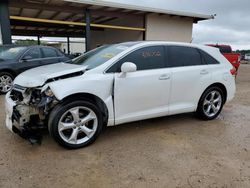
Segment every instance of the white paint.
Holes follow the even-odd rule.
[[[14,80],[14,84],[20,85],[24,87],[35,87],[44,85],[44,84],[48,79],[57,77],[59,76],[68,74],[80,71],[84,71],[85,69],[85,67],[78,65],[71,64],[65,63],[58,63],[60,64],[55,64],[47,65],[31,69],[26,71],[22,74],[18,75],[16,79]]]
[[[1,23],[0,26],[0,45],[4,44],[3,43],[2,36],[1,27]]]
[[[100,0],[64,0],[64,1],[80,3],[89,4],[93,5],[110,7],[117,8],[133,10],[158,13],[174,15],[183,16],[193,17],[194,18],[211,19],[214,17],[210,15],[209,15],[193,13],[184,11],[181,11],[169,10],[163,7],[159,8],[155,8],[155,6],[145,6],[145,3],[141,3],[140,5],[133,3],[129,4],[126,2],[127,3],[122,3],[122,1],[116,1],[116,2]],[[153,5],[153,3],[157,4],[157,2],[152,2]]]

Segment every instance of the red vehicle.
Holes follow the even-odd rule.
[[[208,46],[210,46],[214,47],[219,48],[220,51],[227,60],[235,67],[236,71],[237,74],[237,71],[240,65],[240,61],[241,55],[238,53],[234,53],[232,50],[231,46],[227,45],[212,44],[208,44]]]

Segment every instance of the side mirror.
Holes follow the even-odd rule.
[[[20,60],[24,62],[32,59],[32,57],[28,55],[26,56],[25,56]]]
[[[137,69],[137,67],[134,63],[130,62],[127,62],[123,63],[121,67],[121,71],[122,73],[135,72]]]

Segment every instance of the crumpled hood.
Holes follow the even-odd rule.
[[[47,80],[59,77],[65,75],[69,74],[86,70],[86,67],[81,65],[77,65],[66,63],[59,63],[55,64],[47,65],[31,69],[24,72],[17,76],[15,80],[14,79],[14,84],[16,84],[25,87],[36,87],[44,85]]]

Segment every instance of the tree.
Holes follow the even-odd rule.
[[[28,39],[22,40],[23,39],[20,39],[16,40],[14,44],[19,45],[37,45],[37,41],[32,39]]]

